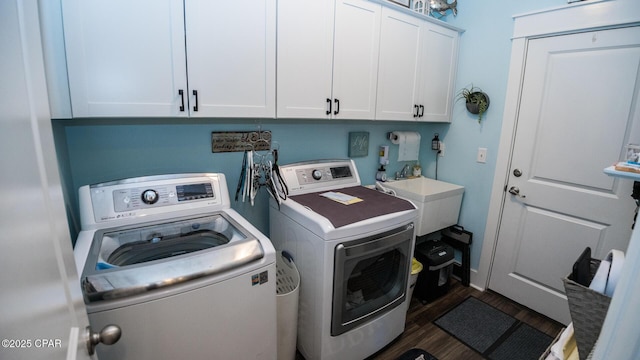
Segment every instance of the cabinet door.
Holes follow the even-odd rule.
[[[379,44],[382,5],[362,0],[340,0],[336,2],[335,21],[333,78],[333,110],[334,118],[353,119],[375,119],[378,66]]]
[[[277,118],[329,118],[327,99],[332,103],[332,75],[333,53],[334,11],[334,1],[320,0],[301,1],[297,0],[278,0],[277,51]]]
[[[275,17],[275,0],[268,0],[253,2],[198,0],[185,0],[185,11],[188,79],[189,79],[190,113],[192,117],[275,117]]]
[[[419,121],[451,122],[451,113],[455,95],[453,87],[455,82],[455,77],[457,66],[459,32],[430,23],[424,22],[422,54],[420,62],[419,77],[421,84],[418,104],[424,107],[420,112]]]
[[[423,21],[415,17],[386,8],[382,8],[382,27],[380,39],[380,47],[376,120],[415,120],[417,113],[417,93],[419,89],[417,80],[419,52],[422,34],[421,27]]]
[[[100,1],[94,0],[63,0],[63,11],[68,73],[73,117],[123,117],[146,116],[186,116],[187,112],[180,112],[181,99],[178,90],[187,90],[184,44],[184,23],[182,0],[139,0],[134,2],[123,0]]]

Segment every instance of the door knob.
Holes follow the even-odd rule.
[[[516,186],[511,186],[513,187],[509,188],[509,193],[523,199],[527,197],[528,196],[520,194],[520,189]]]
[[[525,198],[526,197],[525,195],[521,195],[520,192],[519,188],[515,186],[511,186],[513,187],[509,188],[508,192],[512,194],[513,195],[517,196],[521,198]]]
[[[107,345],[111,345],[115,343],[120,339],[122,332],[120,327],[116,325],[111,324],[106,326],[98,333],[92,331],[90,326],[87,326],[86,330],[87,334],[87,348],[89,355],[93,355],[95,352],[95,347],[100,343]]]

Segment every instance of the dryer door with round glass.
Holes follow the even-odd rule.
[[[400,228],[372,237],[339,244],[335,249],[334,285],[332,311],[331,335],[336,336],[346,332],[364,322],[381,315],[403,303],[405,298],[411,259],[411,247],[414,234],[414,225],[410,224]]]

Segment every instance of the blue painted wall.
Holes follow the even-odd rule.
[[[490,108],[481,124],[466,111],[462,101],[455,103],[452,124],[432,124],[399,122],[310,120],[290,121],[268,119],[254,120],[221,119],[191,120],[172,119],[76,120],[54,120],[54,128],[72,223],[79,223],[77,212],[77,188],[82,185],[136,176],[181,172],[225,172],[230,190],[234,192],[240,171],[242,153],[211,153],[211,131],[254,131],[259,128],[272,131],[273,140],[279,143],[282,163],[321,158],[346,158],[348,154],[348,134],[352,131],[368,131],[370,135],[369,156],[355,159],[364,185],[373,183],[378,163],[377,149],[381,145],[390,145],[389,176],[405,165],[397,162],[397,145],[392,145],[386,138],[386,133],[394,130],[417,131],[423,136],[420,157],[424,176],[433,177],[435,173],[435,154],[430,149],[430,141],[436,131],[446,144],[445,156],[438,161],[438,179],[465,186],[465,190],[459,223],[474,234],[471,268],[478,268],[500,135],[507,82],[513,25],[512,15],[566,5],[564,0],[502,0],[482,1],[459,0],[457,17],[448,14],[443,20],[466,30],[461,39],[456,90],[472,85],[482,88],[491,98]],[[255,206],[234,202],[232,206],[268,235],[268,200],[266,192],[262,192]],[[488,148],[487,164],[476,163],[478,147]],[[72,235],[79,230],[72,225]]]
[[[65,181],[72,213],[77,217],[77,190],[80,186],[131,177],[182,172],[213,172],[226,174],[229,191],[234,194],[241,168],[243,154],[239,152],[225,153],[211,153],[211,131],[247,131],[268,130],[272,132],[272,141],[279,145],[279,164],[315,159],[348,158],[349,131],[369,131],[369,143],[368,156],[354,158],[363,184],[373,184],[378,166],[378,148],[382,145],[390,145],[390,163],[388,173],[390,177],[405,164],[397,162],[398,146],[392,144],[386,137],[388,132],[397,130],[408,131],[424,131],[427,126],[414,123],[395,122],[307,120],[291,121],[265,120],[208,119],[199,121],[179,119],[121,119],[117,120],[54,120],[57,142],[64,145],[58,152],[66,172]],[[233,203],[232,207],[238,211],[266,234],[268,234],[268,195],[263,188],[253,208],[247,203]],[[423,143],[420,158],[425,167],[436,155],[430,149],[431,133]]]
[[[438,125],[430,128],[443,134],[446,147],[445,157],[439,161],[439,179],[465,186],[465,191],[459,221],[465,228],[473,233],[473,238],[471,267],[477,269],[480,259],[499,144],[511,53],[511,37],[513,33],[513,15],[547,9],[567,5],[566,0],[492,0],[488,1],[458,0],[458,16],[446,15],[446,22],[466,30],[461,36],[456,90],[473,85],[479,87],[490,96],[490,108],[483,118],[482,123],[478,124],[476,117],[467,112],[463,102],[459,101],[454,108],[452,124],[448,125]],[[487,148],[487,160],[485,164],[479,164],[476,159],[479,147]]]

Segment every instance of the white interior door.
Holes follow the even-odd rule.
[[[516,132],[506,190],[517,187],[519,195],[507,193],[503,205],[502,217],[489,285],[494,290],[560,322],[568,323],[570,318],[562,280],[571,270],[573,263],[586,246],[591,247],[594,258],[602,258],[612,249],[626,250],[631,231],[634,203],[631,198],[632,182],[603,175],[603,169],[620,159],[628,142],[639,142],[637,107],[639,103],[640,27],[633,27],[535,39],[529,41],[521,93]]]
[[[84,333],[88,321],[75,268],[54,148],[48,105],[38,17],[37,0],[8,0],[0,2],[0,47],[4,50],[0,60],[0,154],[0,192],[2,200],[0,204],[0,289],[0,336],[2,340],[0,359],[90,359],[83,341]]]

